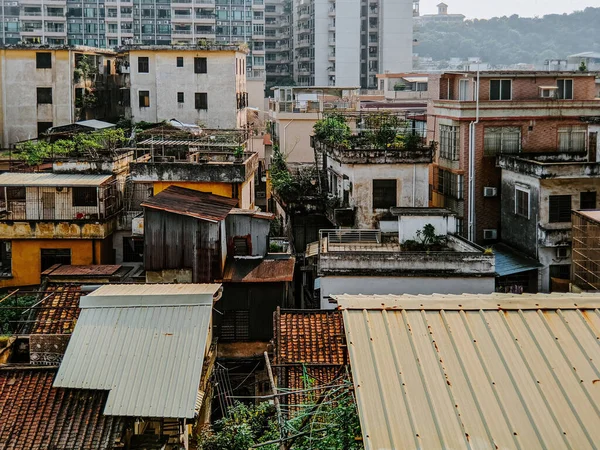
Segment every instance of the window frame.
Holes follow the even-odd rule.
[[[557,99],[562,100],[573,100],[574,98],[574,79],[566,78],[562,79],[557,79],[558,92],[557,93]],[[567,82],[570,82],[570,94],[568,98],[565,94],[566,92],[566,88]],[[561,88],[561,84],[562,82],[562,86]]]
[[[194,104],[196,110],[208,110],[208,93],[206,92],[196,92],[194,98],[195,101]]]
[[[458,98],[459,101],[469,101],[469,88],[470,80],[468,79],[459,79]],[[464,87],[464,92],[463,89],[463,85]]]
[[[98,191],[97,187],[89,186],[81,186],[77,187],[72,187],[71,202],[72,207],[98,207]]]
[[[207,74],[208,58],[206,57],[194,57],[194,73],[197,74]]]
[[[439,157],[452,161],[458,161],[460,158],[460,126],[440,124],[439,129],[440,138],[439,141]]]
[[[141,56],[139,56],[137,61],[138,63],[138,68],[137,72],[140,73],[149,73],[149,68],[150,66],[149,61],[149,57]]]
[[[36,90],[36,99],[37,105],[49,104],[52,105],[53,103],[53,91],[52,87],[37,87]],[[49,92],[49,96],[48,98],[48,94]]]
[[[569,223],[572,221],[571,217],[572,205],[572,195],[568,194],[569,195],[550,195],[548,199],[548,223]],[[566,215],[567,214],[564,210],[565,205],[561,205],[560,201],[566,201],[567,196],[569,200],[568,217],[568,221]],[[553,205],[553,201],[555,202],[559,202]],[[553,213],[553,208],[555,210]]]
[[[559,127],[557,132],[558,134],[558,142],[557,146],[559,151],[570,152],[586,152],[588,147],[588,131],[587,127],[583,126],[575,125],[570,126]],[[583,148],[575,148],[574,143],[578,141],[573,137],[577,134],[583,134],[583,137],[579,140],[583,144]],[[566,146],[564,146],[562,140],[566,135]]]
[[[40,248],[40,262],[41,272],[42,272],[48,269],[53,265],[57,264],[72,265],[72,248]],[[63,262],[58,262],[54,261],[48,265],[48,259],[52,259],[58,259],[62,258]],[[64,261],[68,258],[68,262],[64,262]]]
[[[51,69],[52,67],[52,53],[50,52],[36,52],[36,69]]]
[[[580,192],[580,201],[579,210],[593,210],[597,209],[597,191],[586,191],[584,192]],[[589,196],[590,198],[584,200],[584,196]],[[593,197],[593,202],[592,200]]]
[[[514,215],[525,218],[528,220],[531,218],[531,193],[530,188],[524,186],[520,186],[516,185],[515,187],[514,202]],[[526,213],[525,215],[522,206],[520,209],[520,205],[519,198],[520,200],[519,194],[526,194],[527,205],[526,208]]]
[[[150,107],[150,92],[151,91],[143,90],[138,91],[139,108],[145,108]],[[146,99],[147,97],[147,102],[142,102],[142,99]]]
[[[372,179],[372,193],[371,197],[373,210],[389,210],[390,208],[398,206],[398,179]],[[389,205],[390,201],[392,198],[391,192],[393,192],[393,204]],[[384,193],[376,199],[376,195],[380,195],[378,194]],[[376,184],[384,184],[377,187]],[[388,183],[388,187],[384,185]]]
[[[512,95],[512,85],[513,79],[490,79],[490,88],[489,97],[490,101],[512,101],[513,96]],[[509,94],[508,98],[503,98],[503,91],[504,93],[503,84],[506,82],[510,83]],[[493,98],[492,92],[493,94],[493,87],[492,87],[495,82],[499,82],[498,98]]]
[[[183,104],[185,101],[185,97],[184,92],[177,92],[177,103],[179,104]]]
[[[176,57],[176,67],[180,68],[184,67],[184,58],[182,57]]]
[[[495,156],[502,153],[516,154],[522,152],[522,130],[520,126],[503,126],[495,127],[484,127],[484,154],[488,156]],[[515,152],[513,149],[508,150],[507,147],[510,147],[510,138],[518,132],[518,148]]]

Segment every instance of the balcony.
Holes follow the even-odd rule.
[[[572,237],[571,222],[567,223],[556,223],[538,224],[537,237],[538,245],[542,247],[556,247],[569,246],[571,245]]]
[[[486,276],[493,277],[495,272],[495,259],[493,254],[485,254],[481,248],[454,235],[447,235],[447,241],[443,249],[436,251],[412,251],[399,244],[397,236],[386,237],[378,230],[336,229],[338,230],[321,230],[318,248],[318,276],[336,275],[340,276],[375,276],[379,275],[394,276],[440,276],[444,277],[459,276]]]
[[[600,177],[600,162],[587,162],[587,153],[561,153],[555,152],[543,154],[523,153],[516,155],[500,155],[498,159],[498,164],[502,169],[534,177],[540,179],[558,179],[591,178]]]

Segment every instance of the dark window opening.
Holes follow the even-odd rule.
[[[39,69],[47,69],[52,68],[52,57],[51,53],[47,52],[39,52],[37,53],[36,54],[36,68]]]
[[[138,73],[149,73],[149,58],[147,57],[138,57]]]
[[[195,93],[195,108],[199,110],[207,110],[208,108],[207,93]]]
[[[12,245],[11,241],[0,241],[0,276],[12,276]]]
[[[249,341],[249,310],[230,310],[228,311],[224,311],[221,327],[220,340],[228,342]]]
[[[555,195],[553,196],[549,196],[549,222],[554,223],[567,222],[571,222],[571,195]]]
[[[149,91],[139,91],[139,107],[141,108],[150,106],[150,98]]]
[[[182,92],[177,92],[177,102],[180,103],[184,103],[184,93]]]
[[[41,270],[42,272],[48,269],[54,265],[57,264],[71,265],[71,249],[40,249],[41,261]]]
[[[184,58],[182,57],[177,57],[176,60],[176,67],[184,67]]]
[[[38,122],[37,125],[38,136],[40,136],[42,135],[49,129],[53,126],[53,123],[51,122]]]
[[[596,209],[596,193],[595,191],[593,192],[581,192],[580,195],[580,209],[585,210],[592,209]]]
[[[206,74],[207,72],[207,58],[203,57],[195,57],[194,60],[194,72],[197,74]]]
[[[98,205],[97,187],[74,187],[72,191],[72,206],[77,207],[94,207]]]
[[[143,262],[144,243],[143,239],[135,239],[131,237],[123,237],[123,262]]]
[[[52,104],[52,88],[38,87],[37,90],[37,104]]]
[[[373,180],[373,209],[388,209],[397,206],[397,180]]]
[[[512,100],[512,80],[490,80],[490,100]]]
[[[567,280],[570,279],[571,275],[571,265],[566,265],[562,264],[564,265],[550,265],[550,271],[549,273],[551,278],[563,279]]]

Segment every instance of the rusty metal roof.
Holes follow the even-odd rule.
[[[36,187],[58,187],[99,186],[109,181],[113,181],[114,177],[110,175],[69,174],[45,173],[11,173],[7,172],[0,174],[0,186],[13,186]]]
[[[80,312],[79,306],[79,302],[82,292],[80,286],[64,285],[59,286],[48,286],[46,292],[42,293],[42,300],[40,304],[32,310],[33,316],[30,332],[32,334],[71,334],[73,330]]]
[[[43,275],[64,276],[109,276],[114,274],[123,266],[119,265],[69,265],[55,264],[41,274]]]
[[[490,295],[374,296],[336,296],[342,310],[364,442],[365,450],[402,449],[596,449],[600,438],[600,295],[527,295],[494,294]]]
[[[56,373],[56,368],[15,367],[0,369],[0,447],[4,450],[44,450],[48,449],[63,450],[81,449],[90,450],[103,450],[117,446],[124,426],[124,418],[103,415],[102,411],[108,395],[107,391],[74,390],[53,388],[52,383]]]
[[[289,282],[293,281],[295,262],[295,258],[291,257],[286,259],[235,259],[227,263],[223,277],[223,282],[238,283],[256,283],[279,282]]]
[[[169,187],[142,203],[141,206],[157,210],[198,218],[198,219],[213,222],[224,220],[231,210],[238,204],[238,200],[175,186],[169,186]]]

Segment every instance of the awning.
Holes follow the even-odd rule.
[[[501,277],[515,274],[537,269],[542,266],[540,263],[533,259],[524,256],[504,246],[496,246],[494,250],[496,269],[496,276]]]
[[[404,77],[403,79],[410,83],[427,83],[428,81],[428,77]]]

